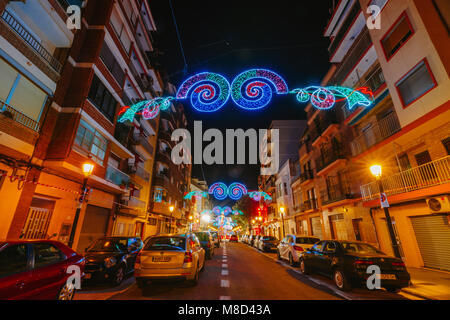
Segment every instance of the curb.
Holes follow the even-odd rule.
[[[403,292],[404,292],[410,295],[415,296],[422,299],[429,300],[439,300],[428,296],[417,293],[414,291],[409,290],[411,289],[405,289],[405,288],[400,291]]]

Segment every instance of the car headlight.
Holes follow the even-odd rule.
[[[116,259],[113,257],[109,257],[104,260],[105,266],[106,268],[110,268],[116,264]]]

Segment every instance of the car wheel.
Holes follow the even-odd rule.
[[[385,289],[389,292],[394,293],[398,293],[401,289],[402,288],[394,287],[385,287]]]
[[[282,260],[279,250],[277,250],[277,258],[278,260]]]
[[[72,300],[74,295],[75,291],[74,285],[72,283],[68,283],[66,282],[62,288],[60,290],[57,296],[57,300]]]
[[[113,280],[114,284],[118,286],[119,285],[123,282],[125,275],[124,271],[124,267],[122,264],[116,271],[115,276],[114,274]]]
[[[295,264],[293,257],[291,253],[289,253],[289,262],[290,266],[294,266]]]
[[[309,274],[309,270],[304,260],[305,259],[300,259],[300,269],[301,273],[305,275]]]
[[[333,279],[335,283],[339,290],[345,291],[349,291],[351,288],[347,278],[344,273],[341,269],[335,269],[333,275]]]

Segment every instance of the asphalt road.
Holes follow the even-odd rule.
[[[263,253],[242,243],[228,243],[222,243],[221,248],[215,250],[215,255],[212,260],[207,260],[205,268],[196,287],[190,287],[183,282],[151,284],[143,290],[139,289],[134,282],[134,277],[127,278],[122,285],[116,288],[101,287],[97,288],[86,288],[75,295],[75,299],[147,300],[229,300],[326,300],[347,299],[351,300],[370,299],[382,300],[417,299],[404,293],[398,294],[389,293],[383,290],[371,291],[362,288],[343,293],[336,288],[331,280],[317,275],[307,276],[301,275],[297,267],[291,267],[287,263],[278,261],[275,253]]]

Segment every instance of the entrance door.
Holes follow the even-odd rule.
[[[77,252],[78,251],[82,252],[91,243],[95,240],[106,235],[107,228],[110,215],[110,209],[95,206],[91,205],[87,205],[86,211],[77,248]]]
[[[447,214],[442,214],[440,215],[432,215],[417,217],[411,217],[411,220],[417,241],[425,267],[447,270],[450,271],[450,228]]]
[[[345,224],[345,222],[343,214],[339,214],[335,215],[329,216],[330,224],[330,229],[332,238],[338,240],[336,239],[343,240],[347,240],[347,232]]]
[[[322,231],[322,227],[321,218],[319,217],[313,217],[312,219],[311,217],[312,235],[313,235],[321,239],[323,238]]]

